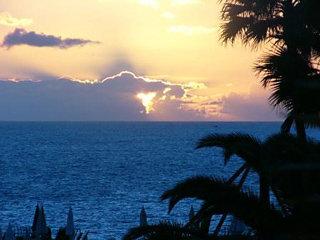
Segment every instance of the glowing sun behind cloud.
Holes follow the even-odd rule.
[[[153,99],[156,97],[157,93],[155,92],[150,92],[148,93],[139,93],[137,94],[137,98],[141,100],[142,105],[144,106],[146,114],[148,114],[155,109],[153,107],[154,104]]]

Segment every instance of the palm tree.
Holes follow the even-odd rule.
[[[222,15],[223,22],[221,37],[225,43],[229,42],[233,43],[238,36],[244,44],[255,47],[261,43],[269,43],[277,51],[280,49],[296,59],[300,58],[307,62],[310,68],[315,66],[311,63],[320,57],[320,36],[319,32],[320,26],[319,22],[320,18],[318,12],[320,8],[319,1],[313,0],[310,1],[306,0],[224,0]],[[278,75],[273,78],[273,74],[274,70],[269,63],[269,54],[258,68],[259,72],[263,72],[267,75],[262,79],[264,87],[271,85],[273,92],[270,99],[274,106],[279,106],[286,107],[290,117],[286,124],[288,130],[288,123],[295,122],[298,136],[302,139],[306,139],[305,127],[305,123],[304,119],[305,115],[303,101],[299,102],[297,98],[293,97],[293,92],[297,92],[300,90],[298,84],[309,79],[308,75],[304,75],[305,71],[299,72],[300,68],[291,68],[297,63],[290,58],[282,58],[284,65],[288,69],[295,70],[298,74],[290,73],[286,75]],[[278,83],[283,80],[287,85],[289,79],[292,83],[290,85],[292,98],[288,107],[287,99],[282,100],[278,94],[289,89],[282,90],[283,84]],[[315,110],[319,114],[319,107]],[[313,111],[312,116],[316,116]],[[320,78],[318,74],[317,78]]]
[[[316,239],[320,233],[318,226],[319,220],[315,218],[320,214],[320,187],[318,183],[320,179],[318,159],[320,155],[320,143],[309,140],[306,142],[294,136],[281,134],[273,135],[263,142],[249,135],[231,134],[227,135],[211,135],[200,140],[197,148],[212,147],[220,147],[224,149],[225,163],[231,160],[231,156],[236,155],[242,158],[245,163],[228,181],[215,178],[201,176],[190,178],[178,184],[173,188],[167,191],[161,196],[162,200],[169,200],[169,212],[182,200],[190,197],[204,202],[192,221],[185,226],[175,225],[174,232],[179,234],[188,232],[188,239],[238,239],[254,239],[278,239],[279,235],[285,239]],[[204,220],[211,219],[213,215],[221,215],[226,216],[231,214],[242,221],[253,230],[254,235],[232,236],[219,234],[220,222],[213,233],[204,232],[190,227]],[[240,176],[241,172],[245,172],[240,181],[241,185],[245,179],[249,170],[253,170],[260,176],[260,183],[265,185],[264,189],[259,191],[267,191],[266,195],[269,196],[269,188],[273,192],[280,207],[275,207],[260,194],[260,198],[252,193],[241,190],[238,184],[233,183],[236,178]],[[133,232],[138,234],[132,234],[131,230],[126,236],[126,240],[136,239],[142,236],[147,236],[147,239],[164,239],[156,237],[163,236],[165,230],[169,234],[171,224],[166,222],[166,227],[158,228],[154,225],[149,228],[135,228]],[[181,238],[176,235],[170,235],[175,237],[165,239],[187,239],[184,234]],[[261,177],[266,179],[261,181]]]
[[[239,184],[240,189],[244,182],[250,170],[253,169],[259,174],[260,182],[260,199],[265,205],[269,206],[270,202],[269,186],[267,182],[266,167],[263,159],[265,156],[264,152],[263,143],[255,137],[245,134],[231,134],[223,135],[213,134],[201,139],[198,143],[197,148],[214,147],[220,147],[224,149],[224,163],[227,164],[233,155],[236,155],[243,159],[245,162],[242,166],[231,178],[232,180],[238,177],[238,175],[244,172],[242,179]],[[225,213],[221,218],[217,226],[215,231],[215,235],[218,235],[220,231],[227,216]],[[203,207],[201,212],[206,211],[207,207]],[[212,215],[209,214],[206,218],[211,219]]]
[[[286,172],[288,181],[292,178],[301,179],[300,173],[307,167],[306,175],[310,177],[310,183],[314,174],[309,173],[310,166],[315,167],[318,163],[318,158],[320,154],[320,145],[316,142],[311,141],[305,142],[291,135],[283,134],[277,134],[268,138],[263,142],[249,135],[243,134],[234,134],[220,135],[214,134],[201,139],[196,148],[213,147],[220,147],[224,149],[224,153],[225,163],[228,163],[232,155],[236,155],[244,160],[244,165],[236,172],[252,169],[257,173],[260,179],[260,202],[267,206],[270,206],[270,188],[275,195],[281,208],[283,213],[288,214],[291,212],[285,200],[295,192],[295,197],[306,197],[300,191],[295,191],[297,184],[290,190],[287,185],[282,189],[278,187],[284,176],[284,166],[294,165],[299,173],[295,178],[291,168]],[[280,168],[283,175],[279,175],[274,172],[276,168]],[[309,185],[305,185],[298,189],[314,186],[314,184]],[[315,187],[314,193],[320,192],[319,188]],[[274,181],[278,181],[276,185],[273,184]],[[209,209],[206,205],[203,209]],[[314,169],[316,172],[320,169]],[[308,193],[312,190],[309,188]]]
[[[303,202],[304,205],[302,209],[294,208],[290,214],[285,214],[279,209],[273,206],[267,206],[256,196],[253,193],[240,190],[236,184],[230,184],[226,181],[214,178],[197,176],[186,180],[178,184],[173,188],[167,191],[162,195],[162,199],[169,199],[169,212],[179,202],[184,199],[189,198],[197,199],[205,202],[211,206],[209,210],[210,214],[231,214],[242,220],[248,226],[255,231],[253,235],[241,235],[235,236],[226,234],[218,235],[210,234],[205,234],[201,231],[181,225],[166,222],[154,225],[133,228],[124,236],[123,240],[133,240],[143,238],[149,240],[171,240],[188,239],[186,240],[225,239],[225,240],[238,239],[317,239],[320,233],[318,226],[319,221],[315,219],[315,214],[319,214],[319,199],[316,206],[313,202]],[[290,180],[285,185],[290,186]]]
[[[290,214],[282,211],[282,210],[271,205],[267,206],[256,196],[252,193],[239,190],[238,186],[234,184],[229,184],[222,180],[206,177],[194,177],[177,184],[174,188],[169,190],[163,194],[162,199],[169,199],[169,210],[171,210],[178,202],[187,198],[191,198],[201,200],[208,204],[211,208],[207,208],[210,215],[219,214],[231,214],[244,222],[249,227],[254,230],[255,236],[265,239],[277,239],[281,236],[285,236],[289,239],[313,239],[319,236],[319,230],[317,226],[319,222],[316,218],[319,213],[319,199],[314,199],[320,190],[314,191],[307,186],[308,190],[303,194],[294,197],[286,194],[291,197],[285,198],[285,200],[291,210]],[[293,178],[287,179],[278,185],[272,182],[272,185],[282,191],[288,193],[293,189],[293,185],[303,182],[312,185],[311,178],[304,179],[300,177],[298,181],[291,182]],[[283,175],[286,171],[280,171]],[[317,174],[320,174],[318,168]],[[288,187],[290,191],[285,188]]]
[[[269,137],[263,142],[252,136],[245,134],[213,134],[201,139],[198,143],[197,148],[219,147],[224,150],[224,159],[226,165],[234,154],[239,157],[244,161],[244,165],[237,171],[253,170],[258,174],[260,181],[260,199],[265,205],[270,205],[270,188],[276,196],[279,203],[284,211],[286,211],[286,204],[283,203],[279,190],[271,185],[271,174],[273,171],[273,166],[279,166],[282,164],[289,164],[296,163],[303,164],[303,161],[310,162],[314,164],[318,164],[318,156],[320,156],[320,144],[309,139],[307,142],[303,141],[296,137],[286,134],[276,134]]]

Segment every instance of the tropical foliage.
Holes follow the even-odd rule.
[[[223,5],[222,16],[223,21],[221,38],[225,42],[233,42],[238,38],[246,45],[250,45],[254,47],[262,43],[266,43],[270,48],[269,52],[263,57],[258,62],[255,69],[262,77],[262,83],[264,87],[270,86],[272,92],[270,97],[270,101],[273,106],[286,110],[288,116],[282,128],[283,132],[289,132],[292,124],[295,122],[298,136],[303,139],[306,139],[305,126],[319,126],[320,120],[319,114],[320,110],[319,102],[320,80],[319,70],[317,66],[320,55],[320,16],[318,13],[320,6],[319,1],[311,0],[225,0]]]
[[[227,135],[211,135],[200,140],[197,148],[212,147],[220,147],[224,149],[225,164],[233,159],[233,155],[240,157],[244,162],[242,167],[229,180],[225,180],[212,177],[198,176],[185,180],[163,194],[160,199],[169,201],[169,212],[182,200],[190,198],[202,201],[202,206],[191,221],[185,225],[172,224],[167,222],[154,225],[135,228],[129,231],[124,239],[136,239],[142,236],[146,239],[316,239],[320,234],[316,217],[320,212],[320,187],[318,183],[320,179],[320,166],[317,161],[320,154],[320,144],[310,140],[305,142],[294,136],[281,134],[275,135],[262,142],[252,136],[239,134],[231,134]],[[235,236],[229,233],[220,232],[221,226],[217,225],[213,232],[196,227],[203,221],[221,215],[231,215],[242,221],[246,226],[252,230],[250,235],[243,234]],[[239,183],[233,183],[240,176],[241,185],[248,174],[248,170],[256,172],[260,179],[260,197],[251,191],[245,191],[239,187]],[[275,195],[276,201],[269,203],[269,193]]]

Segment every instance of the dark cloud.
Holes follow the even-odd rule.
[[[93,83],[88,83],[67,79],[62,79],[40,72],[34,75],[37,81],[0,81],[0,120],[5,121],[13,120],[18,121],[140,121],[144,120],[187,121],[219,120],[252,121],[269,121],[280,120],[267,101],[267,93],[256,87],[248,94],[232,93],[218,99],[212,99],[194,94],[188,85],[173,84],[167,81],[150,79],[136,75],[128,71],[124,71],[120,73]],[[138,96],[139,93],[154,93],[152,111],[148,113]]]
[[[16,28],[13,32],[6,35],[2,44],[3,47],[12,48],[10,47],[21,45],[26,45],[38,47],[56,47],[62,49],[66,49],[75,46],[81,46],[92,43],[99,43],[97,42],[83,39],[71,38],[61,39],[63,38],[51,35],[48,35],[41,33],[40,34],[33,31],[28,32],[24,29],[20,28]]]
[[[223,119],[231,120],[244,121],[279,121],[280,118],[274,110],[268,103],[268,93],[262,90],[261,90],[260,86],[256,86],[249,94],[244,94],[232,93],[222,98],[220,106],[221,108],[219,113]]]
[[[183,97],[185,93],[184,87],[180,85],[158,80],[153,80],[137,76],[130,72],[121,72],[121,73],[94,83],[82,83],[67,79],[49,78],[44,81],[22,81],[18,82],[10,81],[0,81],[0,120],[5,121],[15,120],[20,121],[102,121],[134,120],[136,121],[143,120],[203,120],[204,118],[200,112],[182,107],[184,101]],[[152,92],[157,93],[154,99],[154,110],[150,114],[146,114],[146,110],[142,104],[141,100],[137,98],[137,94],[142,92],[145,93]]]

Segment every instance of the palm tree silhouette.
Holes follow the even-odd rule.
[[[306,139],[305,126],[305,117],[310,122],[319,124],[319,116],[313,112],[319,113],[320,108],[313,107],[314,111],[308,113],[304,107],[306,101],[301,97],[306,95],[294,96],[297,92],[301,91],[301,84],[309,80],[311,71],[315,74],[314,63],[320,56],[320,37],[319,32],[320,28],[318,11],[320,7],[319,1],[295,0],[225,0],[223,5],[222,16],[223,23],[221,37],[225,44],[229,42],[233,43],[239,37],[245,45],[250,45],[255,48],[261,43],[267,42],[274,49],[262,59],[262,63],[258,64],[257,71],[264,74],[262,81],[264,87],[271,86],[273,92],[270,98],[271,103],[275,106],[285,107],[288,113],[288,117],[282,129],[289,131],[294,120],[296,127],[298,136],[303,139]],[[292,99],[284,98],[283,93],[288,92],[288,88]],[[299,67],[297,63],[303,63]],[[292,71],[280,71],[285,69]],[[320,78],[318,73],[316,79]],[[316,91],[319,93],[319,86]],[[281,81],[286,82],[281,85]],[[307,65],[307,71],[304,69]],[[298,59],[303,61],[295,61]],[[311,79],[315,79],[314,75]],[[286,57],[288,54],[290,58]]]
[[[225,162],[232,160],[231,156],[236,155],[244,159],[244,165],[228,180],[223,180],[211,177],[199,176],[187,179],[166,192],[161,196],[161,200],[169,200],[169,213],[181,201],[188,198],[202,200],[202,206],[193,219],[186,225],[180,225],[168,223],[160,223],[163,225],[153,225],[148,228],[137,228],[128,232],[124,239],[137,239],[137,236],[143,236],[147,239],[166,239],[157,237],[166,235],[168,239],[280,239],[316,239],[320,233],[317,217],[320,212],[320,187],[318,183],[320,179],[320,166],[319,162],[320,148],[319,143],[310,140],[304,141],[292,135],[282,134],[273,135],[263,142],[249,135],[235,134],[227,135],[211,135],[200,140],[198,147],[222,147],[224,150]],[[211,219],[213,215],[221,215],[225,216],[230,214],[244,222],[254,233],[250,235],[232,236],[219,233],[217,229],[212,233],[198,229],[190,228],[205,219]],[[244,191],[235,183],[231,183],[244,171],[248,173],[248,169],[254,171],[260,176],[260,185],[265,184],[262,191],[267,191],[266,196],[259,196],[249,191]],[[269,196],[269,188],[274,193],[278,206],[274,206],[264,197]],[[247,174],[243,174],[241,181],[242,183]],[[186,234],[179,238],[177,234]],[[174,228],[174,234],[170,231]]]

